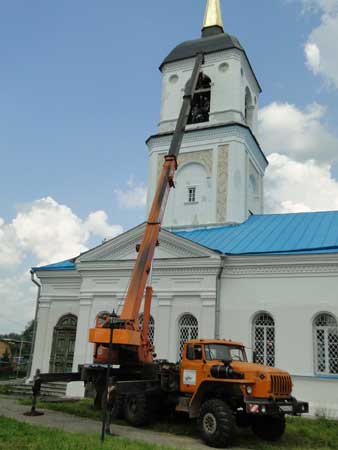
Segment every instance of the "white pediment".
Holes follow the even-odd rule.
[[[136,259],[136,245],[140,243],[144,232],[145,224],[141,224],[135,228],[128,231],[120,235],[81,255],[77,260],[77,262],[112,261],[123,260],[131,260]],[[216,256],[214,252],[189,240],[185,239],[163,229],[160,234],[159,245],[156,250],[155,259],[191,258],[208,257]]]

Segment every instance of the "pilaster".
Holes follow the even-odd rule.
[[[79,364],[87,363],[91,363],[92,353],[92,345],[88,341],[88,330],[92,325],[90,320],[93,301],[93,297],[89,295],[84,296],[82,295],[79,302],[79,310],[77,326],[76,338],[74,354],[73,365],[73,371],[77,371]]]
[[[50,307],[51,306],[50,299],[46,297],[42,297],[40,298],[37,321],[37,327],[35,341],[35,347],[34,352],[31,372],[30,377],[34,376],[37,369],[39,369],[44,372],[49,372],[49,358],[47,342],[52,340],[53,333],[53,329],[49,329]],[[47,339],[47,334],[50,334],[49,339]]]
[[[156,340],[157,344],[156,350],[157,354],[157,357],[161,359],[170,357],[171,358],[174,352],[173,344],[170,340],[172,334],[171,332],[173,327],[171,314],[173,297],[169,294],[165,295],[161,294],[157,295],[158,301],[158,324],[155,325]],[[162,334],[158,339],[158,333]]]
[[[201,315],[199,327],[199,337],[203,339],[209,338],[209,339],[213,337],[215,333],[215,319],[216,297],[216,292],[209,292],[207,293],[203,293],[200,295],[202,308],[201,311]]]

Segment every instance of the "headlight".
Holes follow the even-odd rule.
[[[252,387],[253,386],[246,386],[246,391],[248,395],[251,395],[253,390]]]

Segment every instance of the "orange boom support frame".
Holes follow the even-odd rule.
[[[148,337],[148,331],[152,293],[151,286],[146,287],[151,268],[165,210],[170,190],[174,185],[174,175],[177,168],[177,158],[180,149],[198,80],[201,67],[204,61],[203,54],[198,54],[194,66],[191,79],[186,88],[180,113],[169,151],[165,157],[165,161],[159,178],[157,188],[149,215],[126,297],[121,315],[115,318],[115,322],[113,326],[112,341],[113,345],[112,358],[109,358],[110,330],[107,320],[101,325],[97,324],[95,328],[89,330],[89,341],[95,344],[94,363],[108,363],[110,359],[116,364],[133,362],[150,363],[153,359],[153,349]],[[145,298],[143,328],[139,330],[138,318],[144,294]]]

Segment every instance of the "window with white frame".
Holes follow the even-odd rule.
[[[273,319],[270,314],[266,313],[260,313],[254,318],[253,325],[253,347],[256,353],[256,362],[260,364],[268,365],[273,367],[275,364],[275,324]]]
[[[321,313],[315,318],[313,326],[314,326],[314,337],[315,359],[315,369],[316,373],[329,374],[338,374],[338,323],[335,317],[327,313]]]
[[[191,314],[184,314],[180,319],[178,324],[179,342],[179,359],[181,359],[182,355],[183,348],[186,341],[193,339],[198,339],[198,322],[196,318]]]
[[[196,201],[196,187],[189,187],[188,190],[188,203],[195,203]]]
[[[155,325],[154,318],[151,316],[150,315],[148,331],[148,336],[151,344],[154,345],[155,329]],[[143,327],[143,313],[139,315],[139,328],[142,329]]]

